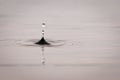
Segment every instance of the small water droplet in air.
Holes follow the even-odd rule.
[[[45,25],[47,24],[43,23],[42,22],[42,27],[47,27]]]

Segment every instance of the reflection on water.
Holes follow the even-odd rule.
[[[41,61],[40,64],[27,64],[29,63],[23,64],[0,64],[0,67],[26,67],[24,66],[29,67],[33,67],[31,66],[35,67],[33,66],[39,66],[37,67],[44,65],[45,65],[46,60],[45,62],[45,56],[44,51],[45,45],[42,45],[38,47],[42,48],[41,49],[41,51],[40,58],[41,56],[40,61]],[[2,40],[0,40],[0,41],[4,41]],[[32,46],[33,46],[33,45],[32,44]]]
[[[41,48],[42,50],[41,58],[41,62],[44,66],[45,65],[45,61],[44,50],[44,44]]]
[[[116,74],[117,75],[120,74],[120,57],[119,50],[120,44],[119,35],[120,29],[113,28],[99,27],[84,27],[82,30],[82,28],[78,30],[64,30],[66,31],[59,34],[59,29],[57,33],[54,37],[48,38],[47,41],[52,44],[50,45],[43,45],[45,46],[35,44],[36,42],[40,40],[41,39],[36,39],[35,35],[39,33],[29,35],[32,37],[28,38],[28,35],[24,35],[24,34],[19,35],[15,34],[15,38],[0,39],[0,78],[2,80],[9,80],[7,79],[3,79],[1,76],[5,76],[3,77],[6,78],[6,74],[8,78],[11,78],[11,72],[13,76],[13,80],[19,80],[14,77],[14,76],[18,76],[16,77],[21,78],[21,74],[27,78],[22,79],[25,80],[33,80],[31,79],[40,80],[60,80],[56,77],[58,77],[62,80],[98,80],[98,78],[94,79],[93,79],[95,76],[99,76],[100,80],[111,80],[113,76],[115,78],[114,80],[118,80],[120,79],[116,79]],[[86,78],[86,74],[90,78],[93,73],[92,79],[85,79]],[[111,79],[107,79],[110,78],[108,77],[105,79],[102,78],[107,77],[105,76],[112,76],[111,78]],[[79,79],[74,79],[72,78],[76,77]],[[18,36],[22,37],[23,38],[18,38]],[[33,32],[33,29],[29,30]],[[70,34],[66,34],[67,31]],[[49,78],[47,79],[43,79],[47,77]],[[28,28],[27,30],[24,30],[27,32]],[[58,37],[58,35],[60,36],[62,37]],[[81,77],[79,76],[77,75],[81,75]],[[117,78],[119,78],[119,76],[118,75]],[[52,34],[51,32],[50,35]],[[54,39],[56,38],[57,40]]]

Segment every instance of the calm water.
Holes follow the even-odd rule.
[[[0,0],[0,80],[120,80],[120,23],[119,25],[120,17],[120,12],[119,8],[120,0],[87,0],[47,0]],[[45,32],[45,39],[53,45],[47,46],[41,46],[33,44],[41,39],[41,23],[45,22],[47,25]]]
[[[54,46],[47,46],[43,47],[33,44],[36,42],[41,38],[40,29],[42,28],[38,27],[34,28],[35,24],[34,26],[32,25],[28,30],[28,26],[17,29],[16,26],[12,29],[8,27],[6,27],[7,32],[2,32],[0,41],[0,79],[3,80],[20,80],[18,79],[27,80],[59,80],[63,79],[64,80],[97,80],[119,80],[120,68],[120,38],[119,36],[120,28],[116,26],[100,26],[102,27],[94,26],[78,26],[66,28],[61,27],[59,30],[59,28],[51,29],[47,29],[46,37],[47,41],[51,43]]]

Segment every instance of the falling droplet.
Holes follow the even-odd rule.
[[[42,29],[43,27],[42,31],[42,35],[44,38],[45,30],[45,23],[42,23]]]
[[[43,29],[45,27],[47,27],[45,25],[47,24],[43,23],[42,24]]]

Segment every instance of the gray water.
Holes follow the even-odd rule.
[[[63,0],[54,1],[54,0],[49,1],[47,0],[44,1],[40,0],[10,0],[12,1],[6,0],[0,0],[0,29],[0,80],[119,80],[120,78],[119,73],[120,75],[120,35],[119,37],[120,31],[120,27],[119,20],[120,22],[119,7],[119,1],[115,0],[109,0],[111,1],[103,0],[93,0],[89,1],[77,0],[74,1],[70,0],[63,1]],[[45,37],[47,41],[52,44],[49,46],[42,46],[33,44],[41,39],[41,23],[46,21],[47,26],[45,29]]]

